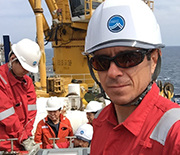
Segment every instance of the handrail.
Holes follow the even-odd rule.
[[[84,0],[84,7],[85,15],[85,19],[90,19],[92,15],[92,14],[95,9],[93,9],[93,2],[100,3],[101,3],[105,0]]]

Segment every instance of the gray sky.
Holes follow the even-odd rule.
[[[28,38],[34,40],[35,40],[36,34],[36,27],[35,16],[28,1],[29,0],[0,0],[0,43],[4,42],[3,41],[3,35],[10,35],[10,40],[13,44],[24,38]],[[180,46],[180,0],[154,0],[154,3],[155,7],[154,12],[161,29],[163,43],[167,46]],[[44,0],[42,0],[42,6],[44,10],[45,16],[50,26],[51,22],[51,18],[47,8],[45,4]],[[44,48],[51,48],[51,44],[50,43]]]

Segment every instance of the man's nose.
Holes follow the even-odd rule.
[[[123,75],[123,71],[122,73],[121,68],[116,65],[115,62],[111,61],[110,66],[108,70],[108,76],[112,78],[116,78],[118,76],[122,76]]]

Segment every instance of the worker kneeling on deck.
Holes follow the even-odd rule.
[[[69,143],[68,139],[65,138],[68,136],[73,136],[73,130],[70,122],[68,118],[67,118],[61,114],[61,110],[63,107],[63,105],[58,98],[59,97],[52,97],[48,99],[46,105],[46,109],[48,114],[46,118],[43,119],[38,123],[35,135],[35,142],[38,143],[42,143],[41,148],[45,149],[46,148],[65,148],[69,147],[70,143]],[[55,144],[53,144],[53,138],[55,142]]]
[[[104,0],[94,12],[89,22],[86,39],[84,55],[87,55],[89,64],[88,65],[92,76],[102,89],[101,90],[102,94],[104,90],[112,102],[100,112],[93,121],[93,136],[91,144],[91,155],[165,155],[180,155],[180,106],[159,95],[159,89],[155,82],[159,74],[161,66],[161,48],[164,47],[161,40],[160,28],[152,11],[142,0]],[[98,79],[95,75],[94,70],[96,70],[98,74]]]
[[[93,133],[93,129],[92,125],[88,124],[84,124],[80,126],[77,130],[75,134],[76,138],[74,140],[74,147],[89,147],[92,139]]]
[[[33,147],[37,146],[32,137],[31,129],[33,129],[33,125],[35,118],[37,110],[36,109],[36,94],[32,80],[29,76],[25,75],[30,72],[37,73],[38,71],[38,64],[41,56],[41,52],[39,47],[37,43],[28,39],[24,39],[15,44],[12,45],[12,50],[9,54],[9,62],[1,66],[0,67],[0,102],[1,100],[0,109],[0,139],[5,141],[0,141],[0,150],[3,151],[8,151],[8,152],[12,151],[11,144],[10,140],[14,139],[13,146],[12,146],[14,151],[28,150],[29,151],[33,149]]]

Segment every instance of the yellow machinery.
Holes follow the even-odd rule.
[[[87,64],[87,60],[86,56],[83,56],[82,53],[84,51],[85,39],[88,22],[91,17],[93,12],[101,2],[105,0],[45,0],[47,6],[52,17],[52,25],[49,27],[45,18],[43,14],[43,10],[41,6],[41,0],[28,0],[35,14],[36,18],[37,40],[41,50],[42,54],[39,69],[40,67],[40,82],[35,82],[37,96],[39,97],[46,96],[44,97],[55,96],[66,96],[68,93],[67,89],[69,84],[71,83],[73,79],[81,85],[81,98],[83,98],[89,87],[94,86],[94,80],[91,78]],[[54,50],[53,65],[53,69],[56,76],[54,77],[48,77],[46,74],[46,58],[44,50],[44,37],[47,42],[52,42],[52,46]],[[154,6],[154,1],[146,0],[142,0],[153,10]]]
[[[150,10],[154,11],[154,1],[152,0],[142,0],[152,9]]]
[[[171,83],[167,82],[163,83],[165,84],[163,85],[162,81],[158,80],[157,83],[158,86],[160,90],[160,95],[170,100],[173,98],[174,94],[174,87]]]
[[[36,18],[37,37],[37,41],[40,47],[42,53],[42,57],[40,63],[40,82],[35,83],[38,97],[43,96],[66,96],[68,92],[67,91],[67,84],[71,83],[72,79],[76,79],[81,86],[83,86],[83,90],[81,93],[81,99],[86,92],[87,92],[88,88],[94,86],[94,82],[90,76],[86,57],[81,54],[84,50],[85,39],[88,22],[93,12],[97,7],[103,0],[45,0],[47,6],[52,17],[52,24],[50,28],[43,14],[43,10],[41,6],[41,0],[28,0],[35,14]],[[52,46],[54,50],[53,64],[53,68],[54,72],[57,76],[53,77],[47,77],[46,72],[46,58],[44,50],[44,37],[46,41],[52,42]]]

